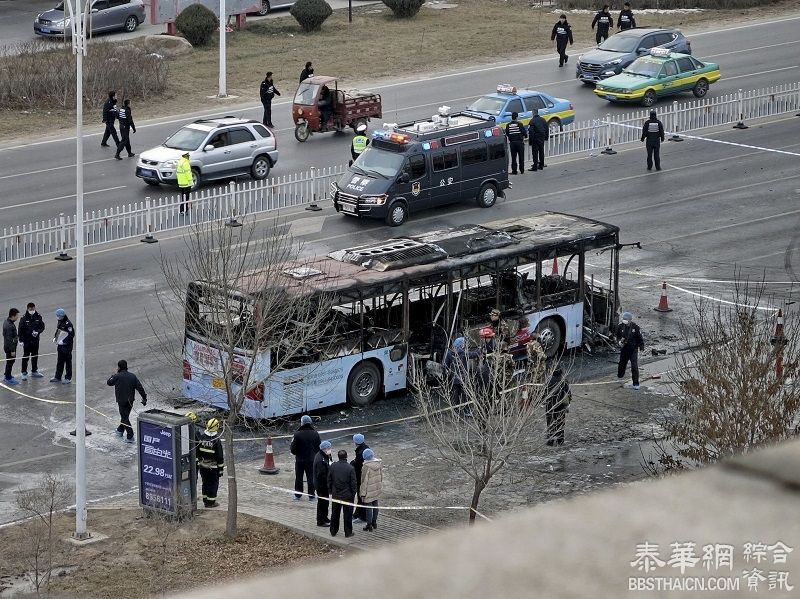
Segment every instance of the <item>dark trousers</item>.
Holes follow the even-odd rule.
[[[365,506],[366,518],[365,518],[367,525],[374,527],[378,526],[377,525],[378,514],[379,510],[377,508],[378,504],[378,500],[374,500],[374,501],[364,504]]]
[[[265,126],[269,127],[273,127],[272,118],[271,101],[262,103],[263,107],[263,117],[262,121]]]
[[[130,420],[130,414],[132,410],[132,404],[128,403],[118,403],[118,407],[120,418],[120,423],[116,431],[126,433],[128,439],[133,439],[134,435],[132,426]]]
[[[530,145],[531,151],[532,166],[530,170],[534,171],[544,168],[545,152],[545,141],[536,141]]]
[[[316,510],[316,521],[318,525],[322,525],[327,524],[329,520],[328,513],[329,507],[328,492],[326,488],[324,491],[318,489],[318,496]]]
[[[107,144],[109,137],[113,138],[115,145],[119,145],[119,137],[113,122],[111,123],[105,123],[105,130],[101,141],[101,145]]]
[[[627,345],[622,348],[618,366],[618,378],[624,378],[628,362],[630,362],[631,367],[632,381],[634,385],[639,385],[638,348]]]
[[[547,434],[547,440],[555,442],[562,445],[564,441],[564,435],[566,411],[566,406],[559,404],[558,406],[554,406],[546,410]]]
[[[5,358],[6,358],[4,375],[6,379],[12,378],[12,370],[15,360],[10,352],[5,352]]]
[[[212,502],[216,501],[218,492],[220,475],[218,469],[198,467],[201,479],[201,488],[202,500],[207,507]]]
[[[61,379],[63,373],[68,381],[72,379],[72,347],[67,347],[62,345],[57,347],[57,363],[56,367],[55,378]]]
[[[647,168],[651,170],[653,166],[653,162],[655,162],[655,167],[659,170],[661,169],[660,158],[660,144],[654,144],[646,143],[647,155]]]
[[[567,44],[567,40],[565,38],[562,42],[558,37],[556,41],[556,46],[559,57],[559,66],[563,66],[567,62],[568,56],[566,53]]]
[[[28,360],[30,359],[31,367],[32,372],[37,372],[38,368],[38,362],[39,342],[38,338],[34,341],[26,342],[23,345],[22,372],[27,373]]]
[[[515,141],[509,143],[511,158],[511,170],[512,174],[524,171],[524,142],[520,141]],[[519,171],[517,167],[519,163]]]
[[[297,460],[295,464],[295,491],[297,492],[296,497],[300,498],[303,491],[303,477],[305,476],[307,482],[308,492],[309,495],[313,496],[315,492],[313,477],[313,461],[301,461]]]
[[[596,43],[599,44],[606,39],[608,39],[608,30],[600,30],[599,27],[596,33]]]
[[[331,509],[331,516],[330,531],[332,536],[336,536],[339,530],[340,524],[340,518],[343,511],[344,525],[344,529],[345,535],[350,535],[353,531],[352,523],[353,517],[353,507],[349,505],[343,505],[340,503],[332,502]],[[344,501],[353,503],[353,497],[347,498],[335,498]]]
[[[179,209],[179,213],[184,213],[189,205],[189,198],[191,191],[191,187],[180,187],[181,201]]]
[[[123,149],[127,150],[128,155],[132,153],[130,143],[130,125],[120,124],[120,139],[117,144],[116,155],[119,156]]]

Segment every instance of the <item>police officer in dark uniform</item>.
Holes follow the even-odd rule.
[[[519,161],[519,174],[524,173],[524,157],[525,149],[524,142],[527,137],[526,127],[516,119],[518,118],[518,112],[512,112],[512,119],[508,124],[506,130],[506,135],[509,142],[511,158],[511,170],[510,174],[514,175],[518,174],[517,167]]]
[[[656,170],[661,170],[660,159],[660,145],[665,139],[665,134],[662,122],[658,120],[656,110],[650,111],[650,118],[644,123],[641,138],[641,142],[646,142],[647,156],[647,170],[650,171],[653,167],[653,161],[655,161]]]
[[[301,72],[299,82],[302,83],[306,79],[312,77],[314,74],[314,70],[311,61],[307,61],[304,68]]]
[[[563,67],[568,61],[569,56],[566,53],[567,44],[573,45],[573,38],[571,28],[567,21],[566,14],[561,14],[558,21],[554,26],[551,33],[551,41],[555,40],[557,51],[559,55],[559,67]]]
[[[21,375],[23,380],[27,380],[28,374],[28,362],[30,361],[32,370],[30,375],[35,378],[43,378],[42,374],[38,372],[38,360],[40,337],[41,333],[45,330],[45,326],[42,316],[38,312],[34,303],[30,301],[27,305],[26,313],[20,318],[19,331],[19,338],[23,345],[22,371]]]
[[[545,407],[546,411],[547,439],[546,443],[548,446],[563,445],[564,441],[565,417],[572,399],[570,387],[561,366],[556,366],[553,371],[546,387],[546,398]]]
[[[639,382],[638,352],[644,350],[644,342],[639,326],[633,320],[633,316],[629,311],[622,314],[622,321],[618,326],[615,332],[621,351],[618,366],[618,379],[624,378],[628,362],[630,362],[632,378],[632,388],[637,391],[640,387]]]
[[[116,116],[116,111],[115,106],[117,102],[116,97],[116,92],[112,90],[108,92],[108,97],[103,106],[102,113],[102,121],[105,125],[105,130],[101,142],[101,147],[108,147],[108,143],[109,137],[113,138],[115,145],[119,143],[119,138],[114,123]]]
[[[532,165],[529,170],[536,171],[545,167],[544,161],[545,157],[544,149],[546,140],[549,139],[549,126],[542,116],[536,111],[530,122],[528,130],[529,144],[530,144]]]
[[[596,14],[591,25],[593,31],[597,25],[596,42],[598,44],[609,37],[609,30],[613,28],[614,22],[613,16],[609,12],[609,5],[603,5],[603,9]]]
[[[123,149],[127,149],[128,157],[136,156],[131,150],[130,137],[131,130],[134,134],[136,130],[129,99],[123,100],[123,106],[118,109],[118,117],[120,125],[120,140],[117,147],[115,158],[121,160],[120,154]]]
[[[206,508],[218,507],[217,496],[219,485],[219,480],[222,476],[224,471],[224,457],[219,426],[219,420],[215,418],[210,418],[206,425],[206,429],[197,438],[197,449],[196,453],[197,465],[202,483],[201,491],[203,503]]]
[[[624,31],[636,27],[636,21],[629,2],[625,2],[623,6],[623,10],[621,11],[617,21],[617,27],[619,30]]]
[[[53,341],[57,347],[57,362],[55,376],[49,381],[52,383],[70,384],[72,377],[72,354],[75,332],[72,324],[63,308],[58,308],[55,312],[58,321]],[[62,382],[62,373],[65,377]]]
[[[262,121],[265,126],[272,128],[274,127],[271,117],[271,104],[274,97],[281,95],[275,86],[272,78],[273,72],[267,72],[265,78],[260,85],[260,97],[263,107],[263,117]]]

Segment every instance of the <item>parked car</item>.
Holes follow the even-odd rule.
[[[525,125],[529,124],[535,109],[543,117],[552,131],[556,132],[562,130],[564,126],[572,123],[575,118],[574,106],[569,100],[552,96],[544,92],[526,89],[519,90],[510,84],[499,84],[495,93],[490,93],[478,98],[466,107],[466,112],[484,114],[494,117],[496,122],[505,129],[511,120],[511,114],[517,111],[520,122]]]
[[[145,9],[144,0],[93,0],[90,9],[87,28],[92,34],[106,31],[121,30],[132,32],[136,30],[139,25],[145,21]],[[41,36],[55,38],[64,37],[71,38],[70,16],[64,2],[60,2],[54,9],[38,14],[34,22],[34,33]]]
[[[261,0],[260,4],[261,8],[254,13],[263,16],[269,14],[272,10],[280,8],[288,8],[295,4],[296,0]],[[253,3],[257,5],[257,0]]]
[[[691,54],[691,45],[688,39],[677,29],[656,28],[635,28],[615,34],[603,41],[597,48],[579,56],[576,67],[576,78],[586,84],[594,84],[600,81],[618,74],[640,56],[648,54],[651,48],[658,47],[668,48],[670,51],[683,54]]]
[[[277,138],[259,121],[227,117],[210,119],[201,119],[184,126],[168,138],[159,146],[141,153],[136,169],[136,175],[150,185],[168,184],[177,185],[176,165],[184,152],[189,152],[195,189],[204,181],[223,179],[241,175],[249,175],[258,180],[266,179],[278,159]]]

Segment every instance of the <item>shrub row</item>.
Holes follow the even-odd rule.
[[[706,9],[738,9],[756,7],[776,2],[780,0],[630,0],[634,13],[639,9],[689,9],[693,8]],[[621,10],[624,0],[565,0],[552,4],[566,10],[579,9],[600,10],[603,4],[610,4],[612,11]]]

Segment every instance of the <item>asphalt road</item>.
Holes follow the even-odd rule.
[[[573,64],[580,52],[576,49],[567,68],[559,69],[552,55],[536,56],[518,63],[483,66],[466,71],[431,75],[400,82],[386,82],[368,86],[383,95],[384,122],[402,122],[431,115],[443,103],[459,110],[477,95],[492,91],[500,81],[541,89],[553,95],[570,99],[576,108],[579,121],[625,112],[637,107],[613,105],[597,98],[590,88],[575,81]],[[800,16],[792,18],[689,35],[695,56],[721,63],[724,78],[711,88],[710,97],[732,92],[797,81],[800,77],[800,42],[797,33]],[[74,211],[74,138],[44,141],[32,140],[0,147],[0,183],[4,191],[0,200],[0,225],[22,224],[55,217],[60,213]],[[86,210],[94,210],[175,192],[170,188],[153,189],[135,177],[135,159],[114,160],[112,148],[99,148],[101,129],[97,127],[85,137]],[[324,167],[344,163],[349,156],[350,135],[318,134],[302,145],[294,139],[290,111],[292,90],[284,89],[281,101],[275,104],[273,120],[277,125],[280,157],[273,176],[306,170],[310,166]],[[156,145],[189,119],[180,117],[139,124],[131,141],[136,153]],[[260,106],[243,109],[222,109],[218,114],[234,114],[261,119]],[[691,94],[684,94],[683,99],[692,99]]]

